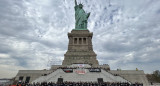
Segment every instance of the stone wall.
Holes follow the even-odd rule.
[[[18,74],[16,76],[15,81],[17,81],[18,82],[20,77],[24,77],[23,78],[22,82],[25,82],[27,77],[30,77],[30,81],[28,82],[31,82],[41,76],[45,74],[53,73],[52,72],[52,70],[19,70]]]
[[[119,71],[115,70],[110,70],[109,72],[113,74],[117,74],[124,78],[133,83],[137,82],[142,83],[145,85],[143,86],[148,86],[149,84],[149,83],[143,70],[137,70],[139,71],[133,70],[117,70]]]

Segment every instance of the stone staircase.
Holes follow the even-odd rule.
[[[101,72],[89,72],[89,70],[87,69],[83,69],[85,70],[85,74],[80,74],[76,73],[76,70],[78,69],[73,69],[73,73],[66,73],[61,69],[57,69],[56,71],[46,76],[42,76],[33,81],[32,83],[35,82],[57,82],[58,78],[63,78],[63,81],[79,82],[97,82],[98,77],[99,78],[103,78],[103,81],[106,82],[127,82],[131,83],[130,82],[123,78],[119,76],[115,76],[112,74],[102,69],[101,68]]]
[[[60,69],[57,70],[46,76],[42,76],[31,82],[49,82],[47,81],[54,77],[58,74],[64,71]],[[56,79],[56,81],[57,81],[57,80]]]
[[[115,77],[117,77],[117,80],[122,80],[119,82],[129,82],[127,83],[131,84],[131,82],[123,77],[119,75],[115,76],[115,75],[111,73],[106,71],[108,73]],[[105,71],[105,70],[104,69],[104,71]]]

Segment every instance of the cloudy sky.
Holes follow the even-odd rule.
[[[0,78],[10,78],[15,76],[18,70],[22,70],[49,69],[51,65],[56,64],[61,64],[64,58],[64,54],[67,50],[68,40],[67,33],[74,29],[75,20],[74,19],[74,0],[0,0]],[[146,72],[144,73],[151,73],[155,70],[160,70],[160,0],[97,0],[78,0],[78,2],[82,2],[84,6],[85,12],[91,12],[88,22],[88,29],[94,33],[93,39],[93,46],[94,50],[97,54],[97,58],[100,64],[109,64],[112,70],[119,68],[126,70],[134,70],[137,68]]]

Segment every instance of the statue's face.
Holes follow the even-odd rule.
[[[83,8],[83,5],[81,4],[78,5],[80,6],[78,7]]]

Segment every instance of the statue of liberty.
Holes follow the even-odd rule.
[[[87,21],[90,15],[90,13],[85,13],[84,8],[83,10],[83,5],[81,4],[77,5],[77,1],[75,0],[75,21],[76,19],[75,29],[76,29],[80,30],[78,29],[82,30],[86,30],[87,28]]]

